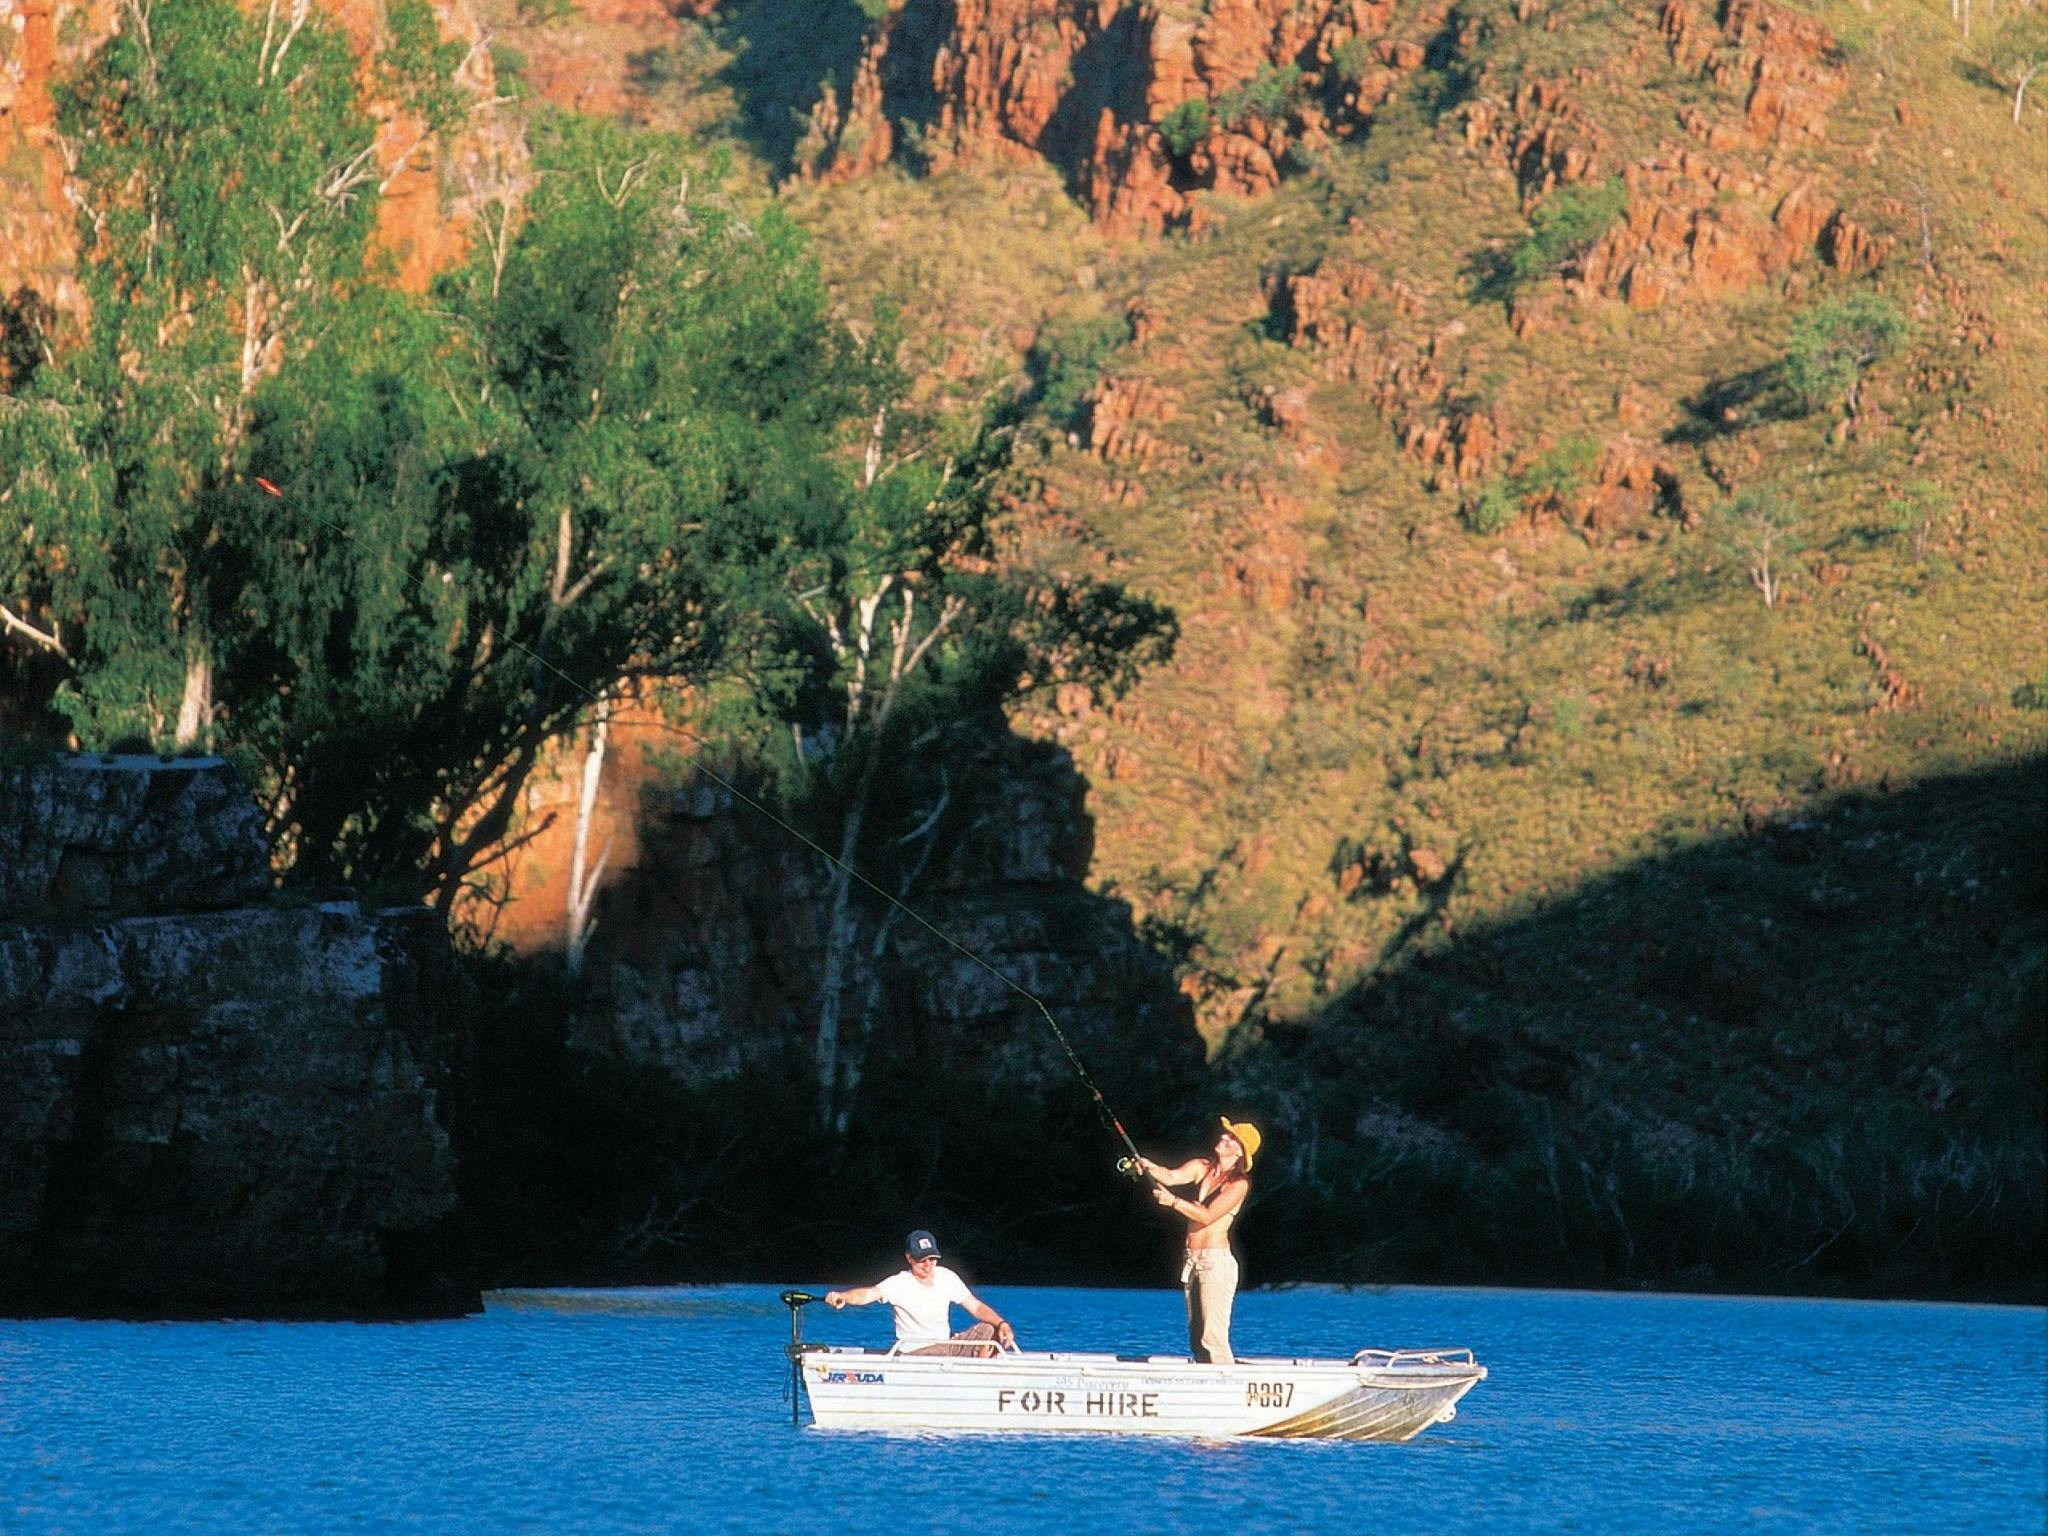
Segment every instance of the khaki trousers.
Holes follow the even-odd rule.
[[[907,1352],[918,1355],[989,1357],[1000,1353],[1000,1347],[995,1342],[995,1328],[992,1324],[978,1323],[951,1335],[952,1342],[934,1344]]]
[[[1191,1355],[1196,1362],[1230,1364],[1235,1362],[1229,1339],[1232,1305],[1239,1276],[1238,1263],[1229,1248],[1190,1250],[1181,1275],[1186,1301]]]

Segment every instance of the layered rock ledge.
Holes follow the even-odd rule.
[[[431,1315],[473,1309],[478,1295],[455,1230],[455,1160],[438,1106],[462,1024],[464,985],[437,919],[423,909],[371,910],[346,901],[290,905],[271,894],[260,817],[233,768],[217,759],[80,758],[0,769],[0,1312],[156,1315]]]

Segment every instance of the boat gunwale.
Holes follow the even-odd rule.
[[[1421,1351],[1361,1351],[1361,1355],[1396,1355],[1393,1363],[1377,1360],[1304,1357],[1241,1357],[1230,1363],[1208,1363],[1171,1355],[1125,1356],[1099,1352],[1009,1350],[997,1355],[941,1354],[924,1355],[908,1351],[806,1342],[790,1351],[800,1361],[824,1356],[947,1371],[1060,1369],[1125,1374],[1166,1371],[1255,1377],[1284,1372],[1296,1377],[1323,1377],[1353,1381],[1392,1379],[1420,1384],[1435,1384],[1450,1380],[1484,1381],[1488,1371],[1465,1350]],[[1432,1353],[1463,1355],[1462,1359],[1425,1360],[1419,1357]]]

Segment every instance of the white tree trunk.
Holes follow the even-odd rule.
[[[852,864],[880,765],[879,750],[902,684],[964,611],[962,599],[948,595],[923,639],[913,640],[917,598],[911,588],[894,574],[884,576],[871,594],[853,602],[854,632],[850,638],[827,615],[827,630],[836,655],[849,666],[847,722],[849,740],[870,699],[870,662],[879,659],[874,633],[882,603],[892,589],[900,593],[901,613],[890,625],[886,675],[866,729],[875,745],[861,771],[842,828],[841,847],[833,873],[816,1042],[820,1124],[830,1127],[843,1125],[846,1065],[842,1058],[842,1018],[848,959],[857,936],[858,919],[851,904]],[[920,858],[909,879],[914,880],[924,864]],[[857,1083],[860,1067],[855,1060],[852,1071]],[[864,1035],[858,1050],[864,1057]],[[898,896],[908,893],[909,881]]]
[[[856,1025],[848,1034],[839,1071],[840,1080],[836,1086],[830,1123],[835,1134],[844,1137],[849,1125],[854,1103],[864,1071],[868,1043],[872,1038],[881,998],[882,962],[899,910],[891,906],[879,923],[869,952],[862,1004]]]
[[[852,866],[873,774],[865,770],[843,826],[839,857],[833,871],[830,912],[823,969],[816,1046],[820,1123],[834,1124],[840,1069],[840,1023],[847,955],[853,944],[855,921],[851,906]]]
[[[593,927],[592,912],[597,886],[608,860],[611,845],[609,838],[586,874],[591,825],[597,801],[608,738],[610,705],[601,703],[596,714],[591,741],[583,762],[566,903],[565,959],[570,976],[580,976]]]
[[[189,652],[175,734],[175,747],[181,751],[189,751],[199,744],[212,725],[211,682],[210,659],[202,646],[194,645]]]
[[[845,1039],[831,1123],[835,1134],[843,1136],[847,1130],[879,1012],[881,997],[882,965],[891,933],[904,908],[892,904],[884,913],[871,943],[861,1010],[855,1027]],[[921,876],[936,846],[938,825],[950,800],[950,791],[942,790],[939,800],[922,824],[901,840],[905,843],[923,840],[917,858],[900,883],[897,894],[899,902],[907,898]]]

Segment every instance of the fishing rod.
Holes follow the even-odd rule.
[[[908,917],[934,937],[983,970],[1031,1004],[1049,1026],[1082,1085],[1088,1090],[1100,1122],[1125,1146],[1127,1155],[1117,1160],[1117,1172],[1135,1180],[1142,1177],[1143,1157],[1048,1006],[1034,993],[854,867],[709,766],[699,752],[685,752],[685,761],[701,775]],[[521,653],[600,707],[605,698],[534,649],[508,634],[501,642]],[[263,476],[253,476],[255,486],[354,544],[354,532],[343,524],[292,503],[282,488]],[[425,596],[424,582],[420,577],[393,567],[388,551],[381,556],[386,570]],[[674,722],[660,721],[658,726],[694,741],[704,750],[712,745],[702,734]]]

